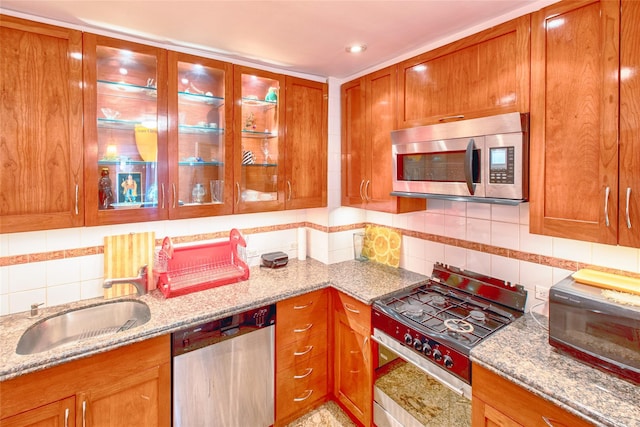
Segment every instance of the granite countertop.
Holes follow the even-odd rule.
[[[527,314],[472,349],[471,354],[472,361],[511,381],[529,391],[598,426],[611,426],[640,427],[640,387],[591,367],[569,357],[556,352],[548,342],[548,332],[534,320],[531,314]],[[548,323],[548,318],[536,315],[537,319],[546,327]]]
[[[400,269],[396,269],[372,262],[348,261],[329,265],[310,259],[303,261],[291,259],[286,267],[278,269],[251,268],[249,280],[222,286],[178,297],[167,299],[157,290],[138,298],[149,306],[152,318],[146,324],[116,334],[84,339],[77,342],[32,355],[18,355],[15,350],[20,337],[29,327],[49,316],[81,307],[103,303],[103,298],[82,301],[41,309],[39,318],[31,319],[26,312],[0,317],[0,382],[25,374],[169,333],[203,322],[214,320],[315,290],[331,286],[367,304],[371,304],[375,300],[427,280],[426,276]]]

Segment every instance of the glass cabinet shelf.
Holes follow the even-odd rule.
[[[276,163],[253,163],[249,164],[242,164],[242,167],[276,167],[279,165]]]
[[[261,100],[253,98],[247,97],[242,97],[242,104],[245,106],[254,106],[273,107],[277,106],[277,101],[273,101]]]
[[[208,126],[204,125],[205,126],[197,125],[188,125],[181,124],[179,127],[179,132],[186,134],[209,133],[220,133],[218,134],[224,133],[224,129],[222,128]]]
[[[100,166],[117,165],[146,165],[150,163],[155,163],[155,161],[149,161],[149,162],[141,160],[121,160],[117,159],[113,160],[109,160],[101,159],[103,160],[98,160],[98,165]]]
[[[251,138],[277,138],[278,135],[270,132],[264,132],[249,130],[244,130],[243,128],[242,133],[242,137]]]
[[[181,102],[191,102],[204,104],[219,107],[224,105],[224,98],[211,95],[203,94],[196,94],[188,92],[177,92]]]
[[[142,122],[135,120],[123,120],[117,119],[97,118],[98,128],[115,129],[128,129],[133,130],[135,129],[135,125],[142,124]]]
[[[181,166],[203,166],[201,167],[208,166],[224,166],[224,162],[214,161],[200,161],[192,160],[194,161],[186,160],[182,160],[177,163]]]

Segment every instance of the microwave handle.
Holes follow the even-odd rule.
[[[474,139],[470,139],[466,149],[465,157],[464,162],[465,178],[467,187],[469,191],[470,195],[474,195],[475,191],[475,185],[473,182],[473,158],[474,146],[475,142]]]

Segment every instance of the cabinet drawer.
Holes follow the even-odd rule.
[[[303,347],[322,336],[326,341],[326,335],[328,315],[326,292],[322,290],[290,299],[281,303],[278,303],[277,308],[278,321],[276,323],[276,343],[277,349],[292,343],[297,343]]]
[[[336,313],[342,313],[347,317],[349,325],[369,326],[371,321],[371,307],[364,303],[352,297],[341,292],[337,291],[334,299],[335,309]]]
[[[280,420],[286,419],[289,415],[300,412],[306,412],[308,408],[314,406],[317,402],[322,401],[326,398],[327,390],[327,376],[326,371],[315,370],[308,375],[302,378],[293,379],[292,376],[277,382],[276,401],[276,417]]]
[[[325,335],[323,339],[315,340],[306,345],[299,345],[296,343],[292,343],[282,348],[277,350],[276,372],[280,372],[292,369],[296,370],[300,369],[304,370],[308,367],[312,367],[312,363],[319,363],[318,358],[323,358],[326,366],[327,356],[327,340]]]

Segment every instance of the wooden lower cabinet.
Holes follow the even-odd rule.
[[[371,307],[339,291],[334,291],[333,307],[334,346],[333,352],[334,362],[334,396],[338,403],[350,413],[353,418],[363,425],[367,426],[372,425],[373,371],[371,348]]]
[[[166,335],[37,372],[25,375],[0,383],[0,393],[2,397],[2,405],[0,409],[0,426],[114,426],[132,425],[153,427],[154,426],[171,426],[171,361],[170,336]]]
[[[328,289],[322,289],[277,303],[276,340],[276,368],[275,379],[276,387],[275,426],[285,425],[326,401],[328,397],[328,353],[327,349],[328,337]]]
[[[476,364],[473,369],[472,427],[514,427],[518,426],[533,427],[547,427],[551,425],[555,427],[584,427],[593,425],[573,415],[552,403],[533,394],[505,379]]]

